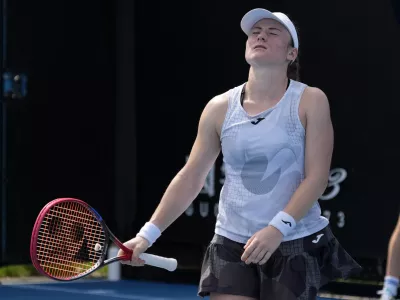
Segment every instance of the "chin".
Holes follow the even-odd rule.
[[[246,60],[249,65],[254,66],[262,67],[264,66],[279,65],[285,62],[279,57],[272,57],[269,55],[264,54],[266,53],[255,53],[257,54],[252,53],[251,55],[246,56]]]
[[[252,55],[251,57],[247,58],[246,59],[247,63],[252,66],[267,66],[273,63],[273,62],[274,61],[269,58],[264,56],[256,55],[257,56]]]

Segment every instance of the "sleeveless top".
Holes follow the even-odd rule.
[[[276,105],[254,116],[250,116],[244,109],[240,101],[245,84],[237,86],[230,90],[228,107],[222,127],[221,134],[221,143],[223,159],[225,170],[225,181],[221,190],[220,195],[215,233],[240,243],[245,243],[254,233],[267,226],[272,219],[279,211],[283,210],[304,178],[305,146],[305,130],[300,120],[298,111],[300,100],[306,85],[297,81],[291,80],[284,95]],[[310,235],[328,226],[329,222],[322,214],[317,200],[306,215],[298,222],[295,228],[283,241],[291,240]]]

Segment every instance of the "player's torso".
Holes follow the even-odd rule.
[[[221,191],[217,227],[226,229],[230,228],[237,233],[247,236],[264,227],[278,211],[284,208],[299,185],[304,178],[305,132],[305,115],[304,110],[301,106],[301,101],[306,85],[296,81],[292,81],[285,94],[276,104],[257,114],[249,114],[243,107],[240,100],[243,85],[230,90],[228,107],[221,128],[220,136],[225,172],[225,182]]]

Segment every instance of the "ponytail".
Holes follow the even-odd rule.
[[[300,81],[300,70],[299,57],[297,57],[296,60],[288,65],[287,73],[287,77],[290,79],[297,81]]]

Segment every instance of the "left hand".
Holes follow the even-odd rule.
[[[244,247],[245,250],[241,258],[246,264],[255,263],[260,265],[265,264],[281,243],[283,239],[283,235],[279,230],[272,226],[268,226],[255,233],[250,239],[249,239]]]

